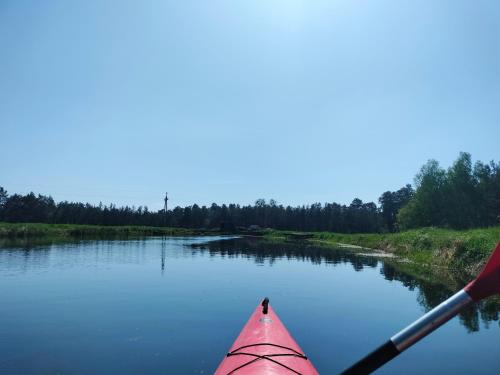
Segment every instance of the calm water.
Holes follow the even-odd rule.
[[[45,374],[130,373],[209,374],[213,372],[255,307],[267,295],[282,320],[321,373],[333,375],[362,356],[451,293],[442,285],[430,284],[406,275],[383,261],[344,252],[243,240],[229,240],[209,242],[201,246],[189,246],[213,239],[197,237],[117,241],[91,241],[69,244],[51,244],[0,249],[0,374]],[[480,311],[470,310],[459,319],[455,319],[384,367],[379,373],[421,373],[500,374],[500,329],[497,308],[485,307]]]

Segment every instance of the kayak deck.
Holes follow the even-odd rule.
[[[310,361],[292,337],[269,304],[267,298],[255,310],[214,374],[218,375],[239,374],[247,375],[252,374],[298,374],[309,375],[318,373]]]

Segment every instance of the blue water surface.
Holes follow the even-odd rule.
[[[377,346],[452,292],[442,285],[427,282],[399,271],[384,260],[355,254],[341,249],[335,251],[294,245],[217,238],[192,237],[188,238],[154,238],[135,240],[93,240],[62,244],[7,246],[0,250],[0,374],[84,374],[107,373],[134,374],[212,374],[255,307],[267,295],[274,308],[293,336],[321,373],[334,375]],[[381,369],[379,374],[496,374],[500,373],[500,325],[494,318],[481,316],[479,311],[471,310],[460,318],[456,318]],[[199,246],[189,245],[213,241]]]

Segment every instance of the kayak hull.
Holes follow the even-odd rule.
[[[226,356],[220,364],[215,373],[217,375],[237,374],[242,375],[270,375],[293,374],[313,375],[318,373],[312,364],[287,330],[272,308],[266,302],[266,307],[258,306],[242,330]]]

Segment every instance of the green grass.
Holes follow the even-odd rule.
[[[31,238],[40,237],[75,238],[87,236],[96,237],[104,237],[108,236],[122,237],[153,236],[182,236],[202,234],[211,234],[211,232],[187,229],[183,228],[158,227],[138,226],[109,226],[87,225],[61,224],[25,223],[10,223],[0,222],[0,238]]]
[[[395,233],[377,234],[342,234],[327,232],[314,232],[312,241],[325,244],[336,245],[340,243],[387,251],[411,260],[417,263],[447,266],[463,269],[475,273],[491,253],[496,244],[500,241],[500,227],[487,228],[459,231],[436,228],[426,228]],[[266,237],[283,238],[292,232],[281,231],[267,231]]]

